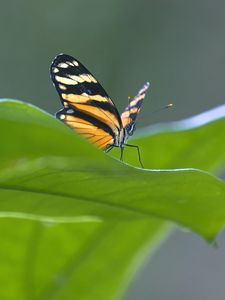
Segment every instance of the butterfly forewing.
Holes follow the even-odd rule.
[[[60,54],[54,60],[51,66],[51,74],[52,80],[58,92],[64,107],[62,110],[57,113],[57,117],[59,118],[79,133],[87,138],[92,142],[96,144],[99,148],[104,149],[113,144],[116,136],[122,128],[122,124],[120,116],[113,102],[99,83],[91,73],[78,61],[74,58],[68,55]]]
[[[51,73],[52,79],[60,96],[64,87],[58,85],[65,85],[64,89],[68,95],[70,93],[80,95],[83,93],[88,93],[88,95],[99,95],[107,98],[108,96],[104,89],[100,85],[90,72],[77,60],[71,56],[64,54],[59,54],[54,60],[51,66]]]
[[[133,98],[130,98],[129,100],[129,104],[121,115],[121,118],[123,126],[128,131],[129,135],[132,135],[133,134],[134,126],[137,117],[140,110],[147,91],[149,87],[149,83],[147,82],[139,91],[137,95]]]

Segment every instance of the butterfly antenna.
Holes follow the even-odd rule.
[[[172,108],[174,106],[173,103],[171,103],[167,104],[167,105],[152,112],[151,113],[151,114],[154,113],[161,111],[165,109]]]

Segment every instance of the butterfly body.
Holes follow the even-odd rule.
[[[53,61],[50,71],[52,80],[60,97],[63,107],[60,111],[56,113],[56,117],[63,121],[78,133],[93,143],[99,148],[107,152],[114,147],[120,147],[122,157],[122,150],[127,143],[128,138],[132,135],[135,129],[136,118],[139,112],[149,84],[147,82],[134,98],[129,99],[129,103],[124,112],[120,115],[115,105],[103,88],[91,73],[77,60],[71,56],[64,54],[60,54]]]

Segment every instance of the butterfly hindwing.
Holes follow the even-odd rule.
[[[120,116],[113,102],[99,83],[91,73],[78,61],[74,58],[68,55],[60,54],[54,60],[51,66],[51,78],[61,99],[64,108],[56,114],[58,117],[75,130],[82,135],[86,137],[102,149],[106,148],[114,143],[115,136],[118,134],[122,127],[122,124]],[[81,128],[80,123],[81,119],[82,119],[89,123]]]
[[[86,138],[96,145],[99,148],[105,150],[109,146],[113,144],[115,138],[114,133],[111,128],[106,125],[100,121],[78,110],[74,110],[73,108],[67,107],[61,110],[56,114],[57,118],[61,119],[63,121],[78,133],[85,138]]]

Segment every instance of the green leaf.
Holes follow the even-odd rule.
[[[224,168],[225,162],[225,151],[223,151],[225,135],[224,125],[225,109],[225,104],[211,110],[185,120],[167,123],[152,125],[141,130],[139,130],[132,141],[132,144],[139,145],[144,166],[152,169],[183,168],[196,168],[208,171],[216,171],[217,173]],[[125,161],[139,166],[137,153],[132,149],[126,148],[125,153]],[[116,148],[113,153],[119,157]]]
[[[52,117],[33,107],[16,102],[2,102],[0,114],[4,115],[0,121],[2,141],[3,146],[0,150],[1,157],[0,164],[4,167],[0,173],[1,199],[13,199],[9,201],[0,201],[0,208],[3,214],[7,212],[41,216],[56,218],[62,217],[71,219],[90,218],[94,220],[130,220],[151,217],[174,221],[201,233],[206,239],[212,239],[225,223],[225,208],[223,204],[225,192],[225,183],[206,173],[192,169],[160,170],[146,170],[129,167],[109,157],[96,149],[73,133],[69,128]],[[206,134],[207,129],[199,133],[199,128],[193,131],[201,143]],[[208,125],[211,135],[213,126],[217,131],[224,119]],[[182,132],[187,142],[187,132]],[[145,146],[149,144],[149,139],[147,138],[142,140],[146,140]],[[178,139],[178,148],[182,138]],[[6,127],[8,134],[3,134]],[[153,147],[149,147],[152,152]]]
[[[212,240],[225,224],[225,183],[206,172],[192,169],[198,167],[207,170],[218,170],[225,161],[224,146],[224,135],[225,119],[221,118],[204,126],[182,131],[171,129],[164,133],[160,128],[158,133],[150,137],[146,134],[135,142],[141,146],[145,166],[156,168],[191,168],[177,170],[144,170],[126,165],[96,149],[86,141],[82,139],[55,118],[32,106],[9,100],[0,103],[0,124],[1,136],[0,159],[0,215],[2,227],[1,244],[7,244],[0,252],[0,256],[4,256],[4,272],[0,272],[0,280],[11,277],[12,283],[0,293],[2,299],[70,299],[75,293],[77,299],[113,299],[122,292],[143,257],[140,253],[145,253],[156,246],[167,231],[170,220],[199,233],[208,240]],[[136,159],[133,149],[126,149],[125,160],[133,163]],[[7,219],[13,217],[27,220]],[[21,242],[14,245],[14,239]],[[204,154],[200,149],[204,145]],[[12,292],[12,284],[15,288]]]
[[[0,294],[2,299],[76,299],[114,299],[123,292],[137,267],[140,263],[140,259],[153,251],[160,241],[166,234],[166,224],[156,219],[125,223],[121,222],[56,224],[50,226],[50,224],[24,220],[9,219],[2,219],[0,228],[1,246],[0,252],[1,264],[0,280],[5,289],[1,289]]]

